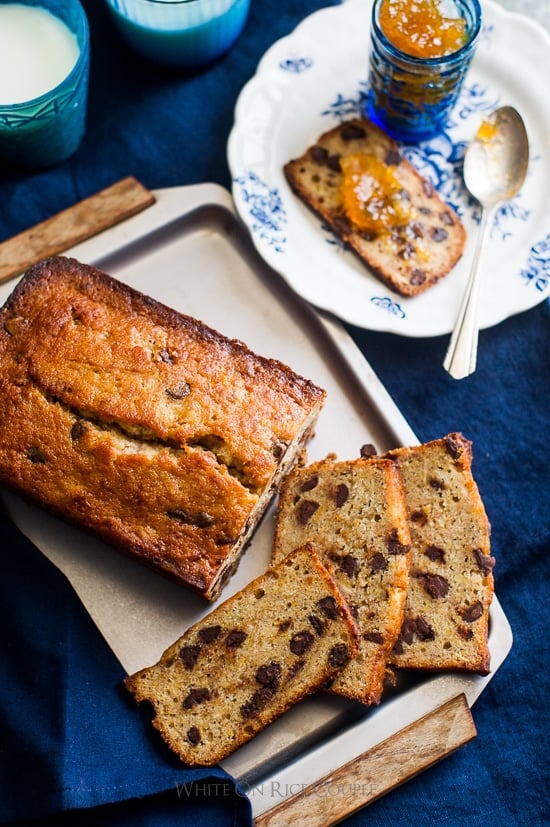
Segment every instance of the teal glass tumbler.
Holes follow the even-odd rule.
[[[56,86],[32,99],[14,103],[0,103],[0,163],[29,170],[44,169],[58,164],[70,157],[78,148],[85,133],[90,59],[90,42],[88,21],[84,10],[78,0],[17,0],[18,4],[44,9],[62,22],[75,35],[79,51],[76,62],[65,78]]]
[[[248,15],[250,0],[106,0],[117,28],[128,44],[144,57],[156,63],[175,68],[190,70],[204,67],[228,51],[240,35]]]
[[[374,0],[371,22],[368,84],[365,113],[395,139],[413,143],[429,139],[444,131],[456,102],[476,49],[482,25],[482,10],[478,0],[453,0],[456,11],[465,21],[466,41],[460,49],[442,57],[423,58],[410,55],[393,45],[382,30],[379,19],[380,8],[384,0]]]

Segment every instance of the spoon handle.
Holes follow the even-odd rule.
[[[484,244],[488,235],[487,231],[495,211],[496,206],[489,209],[482,208],[481,221],[469,277],[444,361],[443,366],[453,378],[458,379],[464,378],[474,372],[476,367],[478,335],[478,295],[481,269],[479,265]]]

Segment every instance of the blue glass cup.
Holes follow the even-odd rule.
[[[175,68],[191,70],[205,66],[229,50],[241,33],[249,11],[250,0],[106,0],[117,28],[129,45],[146,58],[156,63]]]
[[[417,142],[431,138],[444,131],[475,52],[482,24],[482,13],[479,0],[453,0],[456,12],[465,22],[465,41],[459,49],[441,57],[418,57],[407,53],[394,45],[385,34],[380,23],[380,7],[387,0],[374,0],[371,22],[368,88],[366,106],[367,115],[396,139],[408,142]]]
[[[85,133],[90,54],[88,18],[78,0],[17,0],[18,4],[44,9],[63,23],[76,38],[78,53],[75,64],[63,80],[52,88],[31,99],[14,103],[4,103],[0,99],[0,162],[6,165],[32,170],[47,168],[66,160],[77,150]]]

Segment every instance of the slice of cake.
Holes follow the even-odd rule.
[[[215,765],[254,736],[298,701],[314,692],[335,676],[356,652],[357,632],[355,623],[334,581],[311,546],[297,550],[212,611],[165,651],[158,663],[127,678],[124,684],[138,702],[150,701],[155,713],[153,724],[169,747],[188,765]]]
[[[286,163],[284,170],[288,183],[297,196],[325,221],[336,235],[352,248],[373,274],[395,291],[406,297],[415,296],[436,283],[453,268],[463,253],[466,236],[462,222],[453,208],[443,201],[430,181],[423,177],[401,154],[397,143],[369,120],[356,118],[342,123],[324,134],[299,157]]]
[[[313,543],[323,562],[331,569],[359,626],[360,641],[358,654],[332,683],[332,691],[368,705],[379,703],[382,692],[387,660],[401,627],[406,595],[410,540],[404,494],[400,475],[396,463],[380,458],[337,461],[329,458],[306,466],[295,467],[282,485],[278,504],[273,559],[279,562],[293,549],[308,541]]]
[[[282,363],[255,354],[240,341],[230,339],[199,321],[175,311],[90,266],[62,257],[41,262],[26,273],[0,312],[0,483],[185,585],[207,599],[214,600],[238,564],[241,553],[281,481],[309,440],[326,392]]]
[[[487,675],[490,665],[488,642],[489,611],[494,589],[492,570],[494,561],[490,553],[490,527],[478,489],[472,475],[472,444],[459,433],[454,433],[422,445],[393,450],[384,455],[398,462],[402,474],[410,520],[411,542],[411,566],[404,619],[398,640],[392,651],[391,663],[397,667],[430,670],[465,670]]]

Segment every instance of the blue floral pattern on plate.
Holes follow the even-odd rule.
[[[534,104],[533,77],[541,77],[538,64],[548,66],[547,36],[531,32],[520,49],[523,64],[538,68],[512,90],[501,75],[508,66],[509,43],[517,41],[521,23],[517,15],[511,16],[490,0],[486,0],[484,28],[479,48],[486,51],[479,71],[472,70],[443,133],[436,138],[417,144],[400,143],[401,152],[430,182],[463,219],[470,234],[465,254],[453,279],[443,280],[434,290],[413,299],[402,299],[365,278],[348,247],[321,221],[321,248],[311,232],[311,220],[290,198],[281,169],[290,152],[282,147],[294,146],[296,153],[306,146],[302,136],[317,134],[348,118],[364,115],[368,86],[363,73],[363,36],[355,23],[359,14],[368,13],[369,0],[349,0],[340,6],[323,9],[306,19],[293,34],[273,45],[251,83],[257,93],[237,117],[234,132],[241,132],[237,156],[232,151],[235,203],[263,256],[308,300],[357,325],[411,335],[437,335],[451,330],[475,237],[475,228],[480,220],[480,206],[464,187],[462,169],[465,150],[483,115],[508,102],[529,116]],[[547,177],[549,163],[542,134],[550,128],[550,116],[542,116],[537,105],[539,118],[530,124],[535,138],[526,188],[498,210],[491,232],[494,261],[484,290],[490,290],[484,327],[538,303],[550,285],[550,230],[535,182]],[[336,42],[339,30],[348,32],[344,53],[337,44],[326,61],[326,44]],[[336,286],[343,280],[346,285],[346,300]],[[543,81],[538,81],[536,100],[540,100]],[[494,283],[497,273],[505,275],[505,282]],[[310,113],[305,128],[300,112]],[[323,256],[322,240],[332,251]],[[248,131],[252,122],[255,137]]]

